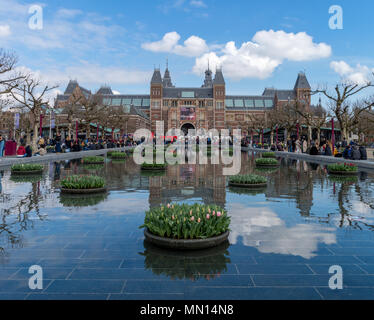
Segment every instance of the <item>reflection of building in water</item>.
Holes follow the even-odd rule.
[[[283,159],[284,165],[281,169],[277,171],[277,174],[272,175],[273,183],[269,184],[266,192],[266,196],[276,198],[282,198],[295,199],[296,205],[300,211],[301,216],[309,216],[313,203],[313,177],[310,173],[311,168],[303,166],[303,162],[298,161],[294,161],[287,159]]]
[[[150,197],[149,199],[151,207],[170,202],[187,200],[197,198],[201,198],[203,202],[209,204],[209,203],[224,206],[225,204],[226,192],[226,181],[224,176],[222,176],[222,166],[194,165],[184,164],[186,165],[181,165],[169,166],[165,175],[163,176],[150,177],[150,182],[149,187]]]

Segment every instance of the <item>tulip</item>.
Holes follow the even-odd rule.
[[[167,208],[170,208],[170,204],[167,204]]]
[[[215,214],[216,214],[214,210],[213,211],[213,216],[215,216]]]
[[[221,212],[217,212],[217,217],[220,217],[222,215]]]
[[[194,221],[195,219],[193,215],[191,218],[191,221]]]
[[[208,213],[206,216],[207,220],[209,220],[210,219],[210,215]]]
[[[198,223],[202,222],[201,221],[200,217],[198,220]]]

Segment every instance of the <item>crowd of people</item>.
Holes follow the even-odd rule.
[[[124,136],[123,138],[117,140],[107,137],[97,139],[95,138],[81,138],[75,139],[71,137],[62,138],[61,134],[57,134],[53,139],[47,139],[42,136],[39,137],[37,143],[37,150],[32,150],[31,142],[27,142],[27,136],[21,137],[17,145],[16,152],[16,156],[20,158],[22,157],[43,156],[49,153],[63,153],[84,151],[95,150],[133,146],[137,145],[138,143],[134,141],[132,137],[128,136]],[[4,156],[5,148],[5,138],[0,135],[0,157]]]
[[[270,147],[271,151],[286,151],[296,153],[301,153],[313,155],[320,155],[327,156],[342,157],[348,160],[368,160],[366,147],[357,143],[353,141],[348,144],[346,139],[333,145],[331,141],[324,139],[320,140],[322,141],[312,140],[309,145],[306,138],[302,138],[300,139],[289,139],[286,143],[280,142],[271,145]],[[258,147],[260,144],[253,143],[253,147]]]

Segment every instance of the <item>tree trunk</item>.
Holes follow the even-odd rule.
[[[319,128],[321,127],[317,128],[317,141],[319,145],[321,138],[321,128]]]
[[[271,145],[275,144],[274,143],[274,132],[275,131],[271,130],[271,138],[270,136],[271,141]]]
[[[312,129],[310,125],[308,127],[308,143],[309,147],[311,145],[312,137]]]
[[[37,144],[38,140],[38,128],[39,124],[38,121],[34,121],[33,132],[32,146],[32,150],[33,154],[37,152],[38,150]]]

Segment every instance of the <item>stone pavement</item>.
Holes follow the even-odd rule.
[[[7,167],[17,163],[32,163],[49,162],[66,160],[77,159],[85,157],[90,156],[106,155],[109,151],[119,151],[128,150],[133,147],[126,147],[124,148],[120,148],[106,149],[87,151],[75,152],[55,154],[57,153],[46,154],[45,156],[34,156],[30,158],[5,157],[0,158],[0,167]]]
[[[374,161],[370,161],[358,160],[360,161],[352,160],[348,160],[343,158],[339,158],[319,155],[320,156],[314,156],[307,154],[303,154],[293,153],[282,151],[276,151],[275,154],[280,157],[295,159],[301,160],[313,163],[323,164],[340,163],[345,163],[349,162],[357,165],[359,169],[365,169],[374,170]],[[249,147],[247,148],[241,148],[245,151],[253,151],[261,153],[268,152],[272,152],[269,150],[260,149],[254,148]]]

